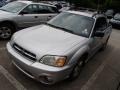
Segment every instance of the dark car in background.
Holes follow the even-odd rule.
[[[6,1],[4,0],[0,0],[0,7],[4,6],[6,3]]]
[[[11,2],[13,2],[13,0],[0,0],[0,7],[1,7]]]

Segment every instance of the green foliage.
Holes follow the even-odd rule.
[[[120,0],[65,0],[71,3],[73,3],[77,5],[77,6],[86,7],[93,8],[106,9],[111,8],[115,9],[119,9],[120,7]],[[99,3],[99,4],[98,5],[98,3]]]

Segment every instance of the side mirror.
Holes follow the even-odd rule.
[[[104,32],[102,31],[96,31],[94,35],[94,36],[99,37],[104,37]]]
[[[108,19],[112,19],[114,17],[112,16],[107,16]]]

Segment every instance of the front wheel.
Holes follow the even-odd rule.
[[[101,49],[101,50],[105,50],[107,46],[108,42],[110,36],[109,36],[103,45]]]
[[[12,28],[14,27],[9,24],[3,24],[1,25],[0,26],[0,38],[3,40],[10,39],[13,33],[14,28]]]
[[[80,59],[75,66],[72,71],[68,79],[69,80],[73,80],[77,78],[80,74],[82,70],[85,63],[85,58],[87,57],[81,57]]]

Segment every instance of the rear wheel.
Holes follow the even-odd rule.
[[[6,23],[1,25],[0,26],[0,38],[4,40],[9,39],[10,39],[14,31],[14,27],[11,25]]]

